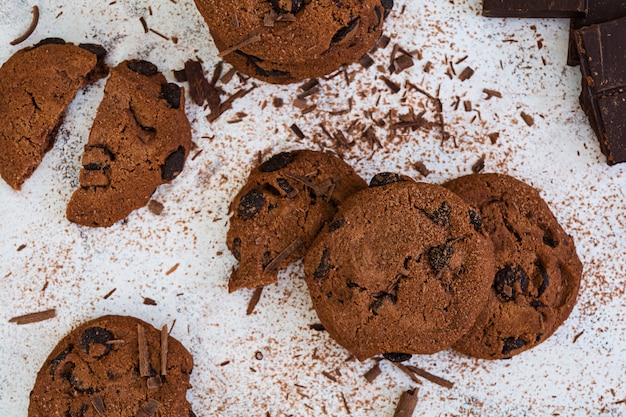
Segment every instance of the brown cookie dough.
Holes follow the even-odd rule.
[[[80,88],[106,75],[108,71],[103,62],[106,52],[101,46],[90,44],[75,45],[58,38],[48,38],[31,47],[16,52],[0,69],[0,176],[14,189],[19,190],[24,181],[29,178],[41,162],[44,156],[52,147],[66,110]]]
[[[227,2],[216,0],[196,0],[196,5],[206,21],[218,49],[225,54],[224,59],[245,74],[273,83],[289,83],[308,78],[323,76],[335,70],[344,64],[355,62],[374,46],[382,31],[383,21],[393,6],[393,0],[347,0],[339,2],[335,0],[242,0]]]
[[[470,331],[454,345],[454,349],[470,356],[488,359],[508,358],[535,346],[548,338],[569,315],[575,304],[582,273],[582,265],[576,253],[573,239],[567,235],[537,191],[530,186],[509,176],[497,174],[473,174],[450,181],[444,186],[459,195],[479,212],[483,221],[483,226],[493,241],[496,266],[487,304]]]
[[[191,387],[189,379],[193,366],[193,358],[180,342],[148,324],[136,318],[121,316],[104,316],[81,325],[61,340],[46,360],[38,375],[30,396],[28,417],[73,416],[89,417],[110,416],[147,416],[196,417],[186,399],[186,392]],[[162,344],[165,338],[167,349]]]
[[[246,184],[234,199],[231,205],[232,216],[227,237],[228,247],[240,264],[229,279],[229,291],[245,288],[253,288],[275,283],[279,269],[304,256],[306,250],[324,223],[332,217],[340,203],[349,195],[366,187],[366,183],[345,162],[327,153],[304,150],[276,154],[251,172]]]
[[[493,270],[493,251],[490,240],[482,230],[480,218],[462,199],[440,186],[409,181],[402,177],[385,174],[372,181],[375,186],[355,194],[344,201],[334,218],[315,239],[305,258],[305,275],[314,306],[322,323],[331,336],[360,360],[379,354],[385,354],[394,360],[401,360],[411,354],[433,353],[451,346],[469,329],[485,303]]]
[[[123,62],[111,70],[111,76],[107,82],[103,100],[100,105],[83,156],[79,179],[81,187],[74,192],[67,208],[67,218],[71,221],[82,225],[96,227],[107,227],[126,217],[134,210],[146,205],[157,186],[172,181],[182,170],[191,146],[191,128],[184,112],[184,93],[176,84],[168,83],[151,62],[136,60]]]

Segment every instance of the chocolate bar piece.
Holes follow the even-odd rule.
[[[574,32],[583,27],[604,22],[626,16],[626,0],[590,0],[588,8],[586,17],[572,18],[570,26],[570,32],[567,63],[572,66],[579,65],[579,59]]]
[[[583,17],[587,14],[588,0],[490,0],[483,0],[483,16],[492,17],[524,17],[528,18],[567,17]]]
[[[581,63],[582,83],[583,90],[580,96],[581,106],[587,115],[600,143],[601,149],[610,165],[626,161],[626,17],[599,24],[588,26],[575,31],[575,37]]]

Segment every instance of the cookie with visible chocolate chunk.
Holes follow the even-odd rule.
[[[404,360],[410,354],[433,353],[451,346],[470,328],[486,300],[493,273],[493,247],[481,224],[480,216],[459,197],[441,186],[411,181],[400,175],[385,174],[376,176],[372,186],[349,197],[341,206],[331,222],[322,230],[309,249],[304,261],[305,277],[316,312],[329,335],[360,360],[379,354],[398,360]]]
[[[166,329],[160,331],[139,319],[126,316],[105,316],[82,324],[61,340],[46,360],[38,374],[30,398],[28,417],[67,416],[147,416],[158,415],[176,417],[191,417],[195,415],[186,399],[186,392],[191,387],[189,380],[193,365],[193,358],[180,342],[167,334]]]
[[[366,187],[366,183],[354,172],[353,168],[338,158],[326,153],[307,150],[298,150],[275,155],[251,171],[247,182],[231,203],[232,216],[227,237],[228,247],[240,264],[230,277],[229,291],[245,288],[253,288],[275,283],[279,269],[302,257],[311,242],[327,220],[332,217],[340,203],[349,195]]]
[[[76,45],[57,38],[48,38],[31,47],[18,51],[5,62],[0,69],[0,176],[13,188],[18,190],[40,164],[44,156],[52,147],[67,108],[80,88],[105,76],[109,72],[104,62],[106,50],[99,45],[91,44]]]
[[[196,0],[196,5],[208,25],[216,46],[224,55],[224,59],[241,72],[271,83],[288,83],[329,74],[343,65],[357,61],[372,48],[380,36],[384,21],[393,6],[393,0],[347,0],[339,2],[334,0],[261,0],[224,2],[217,0]]]
[[[449,181],[444,186],[458,194],[479,212],[484,228],[490,236],[494,245],[496,271],[493,276],[487,304],[468,333],[453,346],[457,351],[478,358],[493,359],[508,358],[533,347],[547,339],[566,319],[574,307],[581,279],[582,265],[577,255],[573,240],[563,229],[536,189],[510,176],[498,174],[473,174]]]
[[[131,60],[123,62],[111,70],[111,76],[107,82],[103,99],[99,107],[82,159],[82,168],[79,175],[80,187],[73,194],[67,208],[67,218],[71,221],[82,225],[96,227],[107,227],[125,218],[135,209],[145,206],[158,186],[173,181],[182,170],[191,146],[191,126],[184,112],[184,93],[177,84],[168,83],[157,67],[148,61]]]

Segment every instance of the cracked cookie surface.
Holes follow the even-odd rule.
[[[229,279],[229,291],[245,288],[253,288],[275,283],[279,269],[304,256],[306,250],[324,223],[332,217],[340,203],[349,195],[366,187],[365,181],[358,176],[351,167],[340,159],[326,153],[306,150],[298,150],[274,155],[251,172],[247,182],[234,199],[231,205],[232,215],[226,241],[231,252],[240,263]]]
[[[486,299],[493,270],[493,251],[490,241],[483,231],[479,216],[466,203],[453,193],[440,186],[409,181],[402,177],[387,174],[375,176],[369,189],[358,192],[344,202],[333,219],[316,238],[305,258],[305,276],[315,309],[323,325],[332,337],[360,360],[379,354],[390,355],[432,353],[449,347],[469,329]]]
[[[562,228],[536,189],[509,176],[498,174],[473,174],[447,182],[444,186],[458,194],[480,213],[485,229],[493,241],[496,266],[487,304],[470,331],[453,346],[455,350],[473,357],[489,359],[508,358],[531,348],[547,339],[570,314],[575,304],[582,273],[582,265],[576,253],[573,240]]]
[[[26,179],[28,179],[40,164],[44,156],[53,146],[58,129],[62,123],[65,112],[80,88],[106,75],[108,71],[103,62],[106,52],[102,47],[92,44],[75,45],[58,38],[48,38],[31,47],[16,52],[0,69],[0,175],[12,188],[19,190]]]
[[[152,63],[139,60],[124,61],[111,70],[111,76],[107,82],[103,99],[99,107],[82,159],[82,168],[79,175],[80,188],[73,193],[67,208],[67,217],[70,221],[83,225],[95,227],[107,227],[126,217],[134,210],[147,204],[151,196],[159,185],[172,181],[182,170],[191,146],[191,126],[184,112],[184,95],[182,89],[175,84],[167,82]]]
[[[83,324],[63,338],[48,357],[38,374],[34,387],[31,393],[28,417],[64,416],[73,417],[124,416],[144,416],[157,415],[177,417],[196,417],[186,399],[186,392],[191,387],[189,379],[193,366],[193,358],[180,342],[139,319],[126,316],[104,316]],[[161,348],[164,340],[167,348]],[[139,360],[142,355],[146,360]]]
[[[355,62],[373,47],[381,33],[384,20],[393,6],[393,0],[349,0],[340,2],[332,0],[243,0],[228,2],[213,0],[196,0],[196,5],[206,21],[216,45],[220,51],[232,51],[223,57],[238,70],[250,76],[274,83],[287,83],[328,74],[345,64]]]

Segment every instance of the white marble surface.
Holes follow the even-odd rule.
[[[349,354],[323,333],[308,329],[317,320],[301,277],[301,263],[280,274],[279,284],[266,288],[253,316],[244,315],[251,292],[227,293],[227,279],[235,262],[225,246],[229,202],[245,179],[258,154],[305,147],[317,149],[326,140],[319,125],[345,132],[355,120],[363,125],[348,137],[358,142],[344,156],[367,179],[380,170],[399,171],[435,184],[470,171],[472,164],[484,153],[486,171],[509,173],[539,188],[565,229],[574,236],[585,269],[578,305],[566,323],[545,343],[510,360],[492,362],[469,359],[451,351],[413,358],[410,362],[456,383],[451,391],[425,381],[420,388],[417,415],[450,416],[626,416],[626,336],[626,165],[608,167],[578,103],[579,69],[565,66],[568,22],[564,20],[487,19],[480,16],[480,0],[439,2],[398,0],[384,30],[391,38],[390,46],[373,54],[376,65],[364,71],[358,64],[346,68],[353,80],[348,86],[343,76],[321,81],[321,92],[309,99],[318,109],[305,115],[291,105],[299,86],[274,86],[255,81],[258,87],[213,124],[206,122],[207,110],[186,102],[199,154],[172,184],[160,187],[153,197],[166,206],[160,217],[143,208],[109,229],[88,229],[67,222],[64,209],[77,182],[81,152],[103,90],[104,80],[81,91],[70,108],[54,148],[19,193],[0,182],[0,416],[27,416],[28,396],[39,368],[57,341],[79,323],[104,314],[129,314],[158,326],[176,321],[172,334],[191,350],[196,363],[188,396],[198,416],[392,416],[399,393],[415,385],[397,369],[383,363],[383,375],[370,384],[362,376],[374,363],[344,362]],[[209,75],[217,61],[216,52],[204,23],[191,0],[142,0],[45,2],[39,5],[42,17],[34,33],[24,44],[13,47],[8,43],[25,31],[31,19],[32,0],[0,0],[0,63],[22,47],[54,35],[73,42],[101,42],[110,52],[107,63],[113,65],[127,58],[151,59],[173,81],[172,70],[182,68],[186,59],[200,58]],[[405,87],[406,80],[441,98],[447,128],[456,140],[440,144],[441,132],[420,130],[399,136],[390,134],[389,125],[374,128],[384,148],[371,150],[359,133],[372,123],[363,113],[370,110],[379,119],[395,108],[399,115],[424,108],[432,121],[432,107],[424,96]],[[394,76],[378,71],[377,65],[387,67],[393,44],[421,54],[414,67]],[[55,307],[57,318],[21,327],[8,322],[12,316]],[[445,75],[451,60],[457,73],[469,65],[477,72],[467,82]],[[404,86],[399,94],[390,94],[380,76],[387,75]],[[469,101],[480,113],[452,107],[456,96]],[[412,164],[421,160],[433,173],[423,179]],[[352,111],[339,117],[329,112],[346,108],[349,96],[353,99]],[[223,88],[230,93],[242,87],[237,76]],[[300,141],[289,128],[295,122],[308,137]],[[502,97],[485,100],[484,87],[502,92]],[[166,38],[143,31],[139,18]],[[519,116],[522,111],[535,118],[530,128]],[[274,95],[287,103],[279,110],[271,105]],[[498,143],[492,145],[487,134],[499,131]],[[240,123],[230,123],[239,111],[247,114]],[[143,296],[156,300],[157,306],[143,305]],[[336,383],[323,376],[323,370],[336,376]],[[427,60],[433,64],[430,73],[422,71]]]

